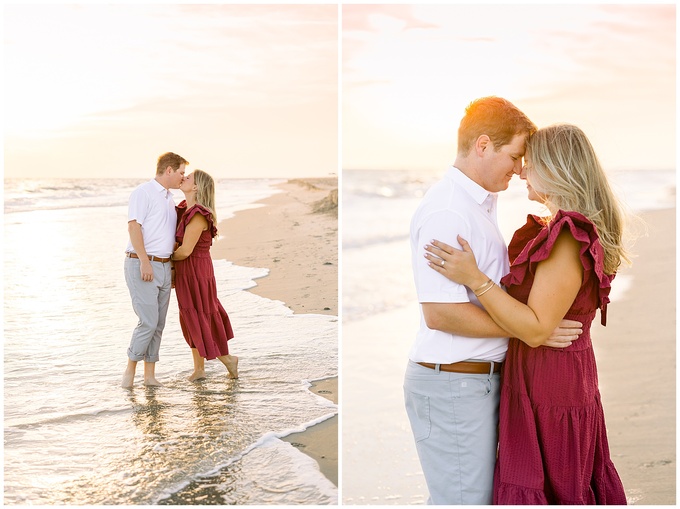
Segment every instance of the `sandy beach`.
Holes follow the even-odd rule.
[[[338,182],[336,178],[308,178],[290,180],[277,186],[282,192],[260,201],[263,207],[241,211],[219,224],[220,239],[213,246],[211,254],[214,259],[226,259],[240,266],[269,268],[269,274],[257,280],[257,286],[249,290],[257,295],[281,301],[297,314],[308,313],[338,315]],[[337,415],[300,433],[294,433],[284,439],[317,461],[321,471],[329,480],[338,485],[338,419]],[[312,383],[311,391],[338,404],[338,377]]]
[[[607,327],[598,326],[593,330],[594,344],[598,365],[600,384],[611,454],[625,488],[629,503],[644,505],[674,505],[676,501],[676,270],[676,209],[644,213],[641,217],[647,224],[649,236],[639,238],[633,250],[636,257],[631,268],[623,268],[619,275],[632,278],[631,287],[618,299],[608,306]]]
[[[213,258],[223,258],[242,266],[269,268],[269,275],[256,281],[258,285],[250,291],[258,295],[282,301],[296,313],[338,314],[338,261],[337,178],[310,178],[290,180],[278,186],[282,192],[260,201],[263,207],[236,212],[234,217],[220,223],[219,228],[220,238],[213,247],[211,253]]]
[[[594,326],[593,335],[611,454],[623,482],[630,505],[676,504],[676,453],[675,288],[675,209],[649,212],[642,215],[648,226],[648,235],[639,238],[633,250],[636,255],[633,267],[622,269],[614,286],[621,290],[608,307],[608,327]],[[425,504],[427,491],[403,404],[402,384],[409,346],[418,324],[418,304],[358,321],[343,324],[343,463],[342,495],[344,504]]]
[[[293,433],[283,439],[318,461],[321,472],[338,487],[338,415],[335,416],[312,427],[301,433]],[[336,404],[338,403],[338,377],[312,383],[311,391],[332,401]]]

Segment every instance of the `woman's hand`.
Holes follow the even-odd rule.
[[[181,244],[175,250],[172,256],[173,261],[180,261],[189,257],[192,253],[203,231],[207,230],[208,224],[207,219],[200,214],[196,214],[189,222],[186,226],[184,236]]]
[[[488,278],[478,269],[474,255],[467,241],[458,235],[458,240],[463,249],[461,250],[452,247],[445,243],[435,240],[425,246],[426,252],[424,256],[429,261],[428,265],[433,269],[456,283],[462,284],[471,288],[475,288],[486,282]]]

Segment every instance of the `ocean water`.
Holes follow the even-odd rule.
[[[127,201],[130,193],[142,180],[4,180],[4,504],[337,504],[337,488],[319,472],[316,462],[280,438],[338,414],[337,405],[309,391],[311,382],[338,375],[338,319],[327,315],[297,315],[280,302],[247,292],[269,269],[240,267],[224,260],[214,260],[219,298],[230,316],[236,337],[230,341],[230,351],[240,357],[239,380],[230,380],[219,361],[207,362],[208,379],[192,384],[185,379],[192,371],[191,354],[179,327],[176,298],[172,297],[156,372],[163,387],[146,389],[141,383],[141,364],[133,390],[120,389],[130,335],[137,322],[122,273],[127,238]],[[273,186],[278,180],[219,180],[217,190],[219,219],[229,218],[235,211],[258,206],[253,202],[278,192]],[[175,191],[176,203],[183,193]]]
[[[344,170],[342,181],[342,295],[343,323],[354,321],[380,313],[406,306],[413,301],[416,292],[411,273],[409,230],[411,217],[427,189],[443,176],[445,169],[437,172]],[[662,171],[627,171],[613,172],[610,176],[611,185],[632,213],[675,207],[675,170]],[[545,207],[526,199],[526,185],[517,176],[511,180],[509,189],[500,193],[498,204],[498,223],[505,240],[509,242],[515,230],[524,224],[528,213],[546,215]],[[617,287],[627,286],[625,278],[617,277]]]

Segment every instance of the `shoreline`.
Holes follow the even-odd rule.
[[[321,473],[338,487],[338,413],[332,417],[312,426],[302,432],[290,434],[280,439],[289,443],[302,452],[317,460]],[[311,392],[338,404],[338,376],[313,382],[309,389]]]
[[[338,178],[310,178],[306,179],[293,179],[275,186],[282,191],[257,202],[264,207],[237,211],[233,217],[220,222],[218,226],[220,237],[213,245],[211,252],[213,258],[226,259],[240,266],[263,268],[269,269],[269,275],[257,279],[256,286],[247,290],[260,296],[281,301],[296,313],[311,313],[338,316]]]
[[[238,211],[231,217],[220,222],[218,227],[221,237],[212,245],[211,254],[214,259],[225,259],[237,265],[269,269],[269,274],[256,280],[256,286],[248,290],[257,295],[282,302],[295,313],[338,315],[338,178],[305,178],[289,180],[274,187],[283,191],[257,202],[263,207]],[[293,433],[281,439],[289,443],[316,461],[322,474],[338,487],[338,414],[299,433]],[[312,382],[309,391],[338,404],[338,375],[330,378]]]

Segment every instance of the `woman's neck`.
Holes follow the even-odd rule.
[[[197,201],[196,202],[195,196],[191,195],[185,197],[187,205],[187,208],[191,208],[192,206],[196,205]]]

